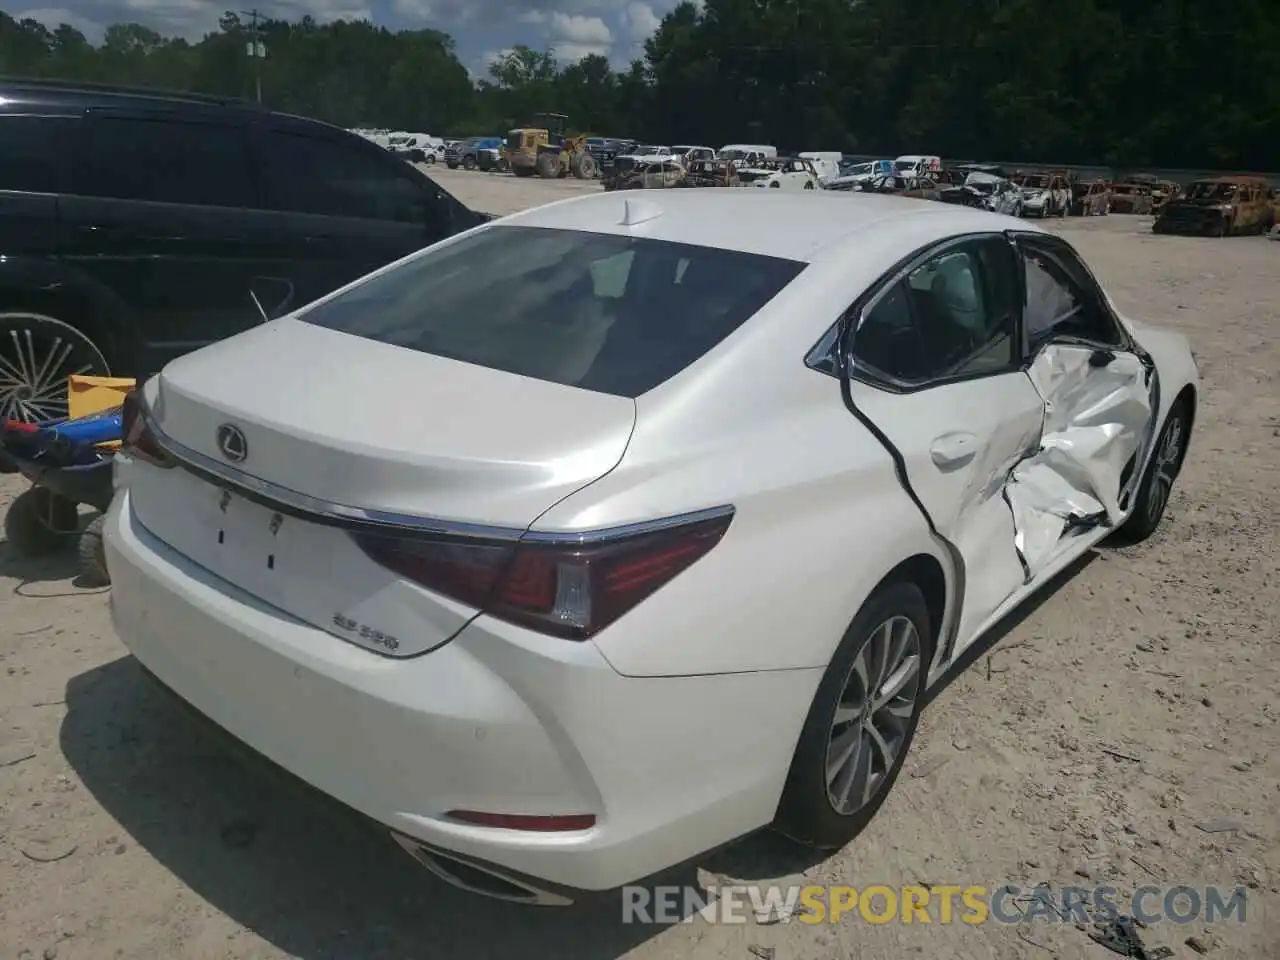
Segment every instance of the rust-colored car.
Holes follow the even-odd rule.
[[[1134,174],[1122,179],[1122,183],[1139,185],[1148,188],[1151,192],[1153,210],[1158,208],[1166,202],[1179,194],[1182,186],[1175,182],[1161,179],[1153,174]]]
[[[1107,181],[1099,179],[1091,181],[1073,181],[1072,186],[1072,195],[1069,213],[1074,216],[1106,215],[1110,212],[1111,184]]]
[[[1111,185],[1110,198],[1110,209],[1112,213],[1146,215],[1152,214],[1154,207],[1154,200],[1151,187],[1145,183],[1120,182]]]
[[[894,195],[904,197],[941,201],[942,189],[931,177],[923,177],[894,175],[878,178],[861,185],[861,191]]]
[[[700,159],[689,161],[686,175],[677,186],[684,187],[720,187],[739,186],[740,182],[737,173],[735,162],[731,160]]]
[[[1204,234],[1220,237],[1235,234],[1267,233],[1280,217],[1276,192],[1265,178],[1249,176],[1225,176],[1198,180],[1189,185],[1182,195],[1165,203],[1161,208],[1153,225],[1155,233],[1181,233]]]

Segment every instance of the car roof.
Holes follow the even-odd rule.
[[[0,77],[0,90],[7,100],[30,104],[55,105],[81,109],[91,107],[123,107],[162,103],[173,106],[186,105],[206,107],[222,107],[266,113],[266,109],[254,101],[240,98],[147,88],[84,82],[15,77]]]
[[[928,218],[930,232],[941,238],[949,235],[1012,229],[1037,230],[1036,226],[977,209],[889,196],[832,196],[819,191],[793,192],[736,190],[645,191],[643,196],[621,196],[615,192],[574,197],[504,217],[499,224],[579,230],[614,235],[628,235],[710,247],[813,263],[836,246],[882,250],[900,238],[904,256],[915,250],[921,218]],[[631,227],[622,223],[629,204],[639,204],[645,218]],[[912,228],[901,232],[896,228],[910,220]]]
[[[308,117],[270,110],[255,101],[240,98],[149,88],[87,82],[0,76],[0,103],[6,113],[34,107],[52,111],[66,110],[68,115],[79,115],[91,108],[126,110],[133,108],[161,108],[211,115],[235,115],[277,119],[327,130],[348,137],[361,136],[341,127]],[[409,136],[405,131],[390,131],[388,137]]]

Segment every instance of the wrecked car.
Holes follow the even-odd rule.
[[[677,185],[683,187],[727,187],[740,185],[737,175],[736,164],[731,160],[693,160],[687,165],[685,177]]]
[[[1275,190],[1266,179],[1259,177],[1229,176],[1194,181],[1188,186],[1184,194],[1166,202],[1160,209],[1153,224],[1153,231],[1157,233],[1188,233],[1221,236],[1236,234],[1266,233],[1277,221],[1277,198]]]
[[[826,190],[847,191],[857,189],[861,184],[881,177],[894,175],[893,160],[882,159],[857,163],[841,163],[838,175],[827,182]]]
[[[1161,180],[1156,180],[1152,187],[1153,207],[1156,211],[1164,204],[1180,195],[1182,190],[1181,185],[1173,181]]]
[[[1072,195],[1069,212],[1073,216],[1084,216],[1105,215],[1110,212],[1111,184],[1107,181],[1099,179],[1090,181],[1077,181],[1071,184]]]
[[[629,172],[620,176],[612,189],[618,190],[641,189],[661,189],[679,186],[686,176],[686,168],[676,159],[670,159],[642,161]]]
[[[569,904],[581,890],[612,890],[765,826],[820,848],[842,847],[869,822],[903,768],[926,701],[990,630],[1110,534],[1149,537],[1164,517],[1196,417],[1197,376],[1185,338],[1125,320],[1065,239],[961,206],[919,217],[919,205],[879,195],[822,203],[778,190],[585,194],[502,218],[420,251],[296,311],[170,363],[131,395],[105,534],[115,631],[143,668],[138,682],[157,682],[259,753],[378,824],[419,862],[459,888],[532,904]],[[401,409],[449,409],[449,416],[386,417]],[[1060,670],[1059,696],[1071,696],[1072,671]]]
[[[1148,215],[1153,212],[1154,201],[1150,186],[1144,183],[1120,182],[1111,185],[1109,208],[1112,213],[1119,214]]]
[[[1066,177],[1060,174],[1020,173],[1015,175],[1010,179],[1020,188],[1022,195],[1022,212],[1024,216],[1042,218],[1052,216],[1065,217],[1071,202],[1071,191]]]
[[[1153,211],[1157,209],[1164,203],[1181,193],[1181,186],[1175,182],[1161,179],[1153,174],[1133,174],[1124,178],[1120,183],[1139,185],[1145,187],[1151,194]]]
[[[886,194],[916,199],[941,200],[943,191],[939,184],[930,177],[892,175],[877,178],[858,185],[858,192]]]
[[[676,159],[670,147],[650,145],[639,145],[630,152],[616,156],[610,168],[601,178],[603,188],[607,191],[622,189],[624,184],[634,183],[638,171],[642,172],[655,163],[660,164]]]
[[[813,162],[807,158],[791,157],[780,157],[758,168],[747,168],[739,170],[739,179],[756,187],[781,189],[790,191],[819,189],[821,185],[820,177]]]
[[[978,170],[973,170],[965,175],[962,185],[940,188],[939,199],[944,202],[964,205],[1012,216],[1020,216],[1022,211],[1022,191],[1008,179]]]

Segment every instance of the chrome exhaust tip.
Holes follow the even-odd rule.
[[[574,901],[566,896],[537,887],[526,880],[515,877],[457,854],[441,850],[416,839],[393,831],[392,837],[402,849],[437,877],[453,886],[468,892],[499,900],[536,906],[571,906]]]

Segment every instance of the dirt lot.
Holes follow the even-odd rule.
[[[1187,466],[1160,534],[1140,548],[1100,551],[987,647],[929,706],[907,770],[887,805],[861,838],[829,860],[802,859],[775,839],[753,838],[697,862],[702,873],[757,881],[803,873],[806,882],[869,884],[1112,884],[1126,892],[1144,884],[1248,887],[1246,923],[1155,925],[1145,938],[1190,958],[1187,937],[1200,936],[1214,958],[1280,957],[1280,674],[1274,653],[1280,597],[1275,476],[1280,472],[1280,246],[1261,239],[1206,240],[1152,237],[1148,218],[1113,217],[1061,223],[1125,310],[1189,334],[1205,379],[1196,433]],[[330,958],[489,957],[816,958],[1101,958],[1108,955],[1072,925],[872,925],[854,917],[837,924],[623,926],[619,898],[564,910],[534,910],[477,899],[438,883],[390,844],[237,758],[151,689],[110,629],[105,594],[77,588],[70,558],[34,565],[0,545],[0,958]],[[575,181],[549,184],[443,170],[439,180],[477,208],[503,213],[583,189]],[[0,509],[24,485],[0,477]],[[1238,828],[1206,833],[1195,825],[1225,817]],[[678,882],[696,876],[691,866],[672,872]]]

